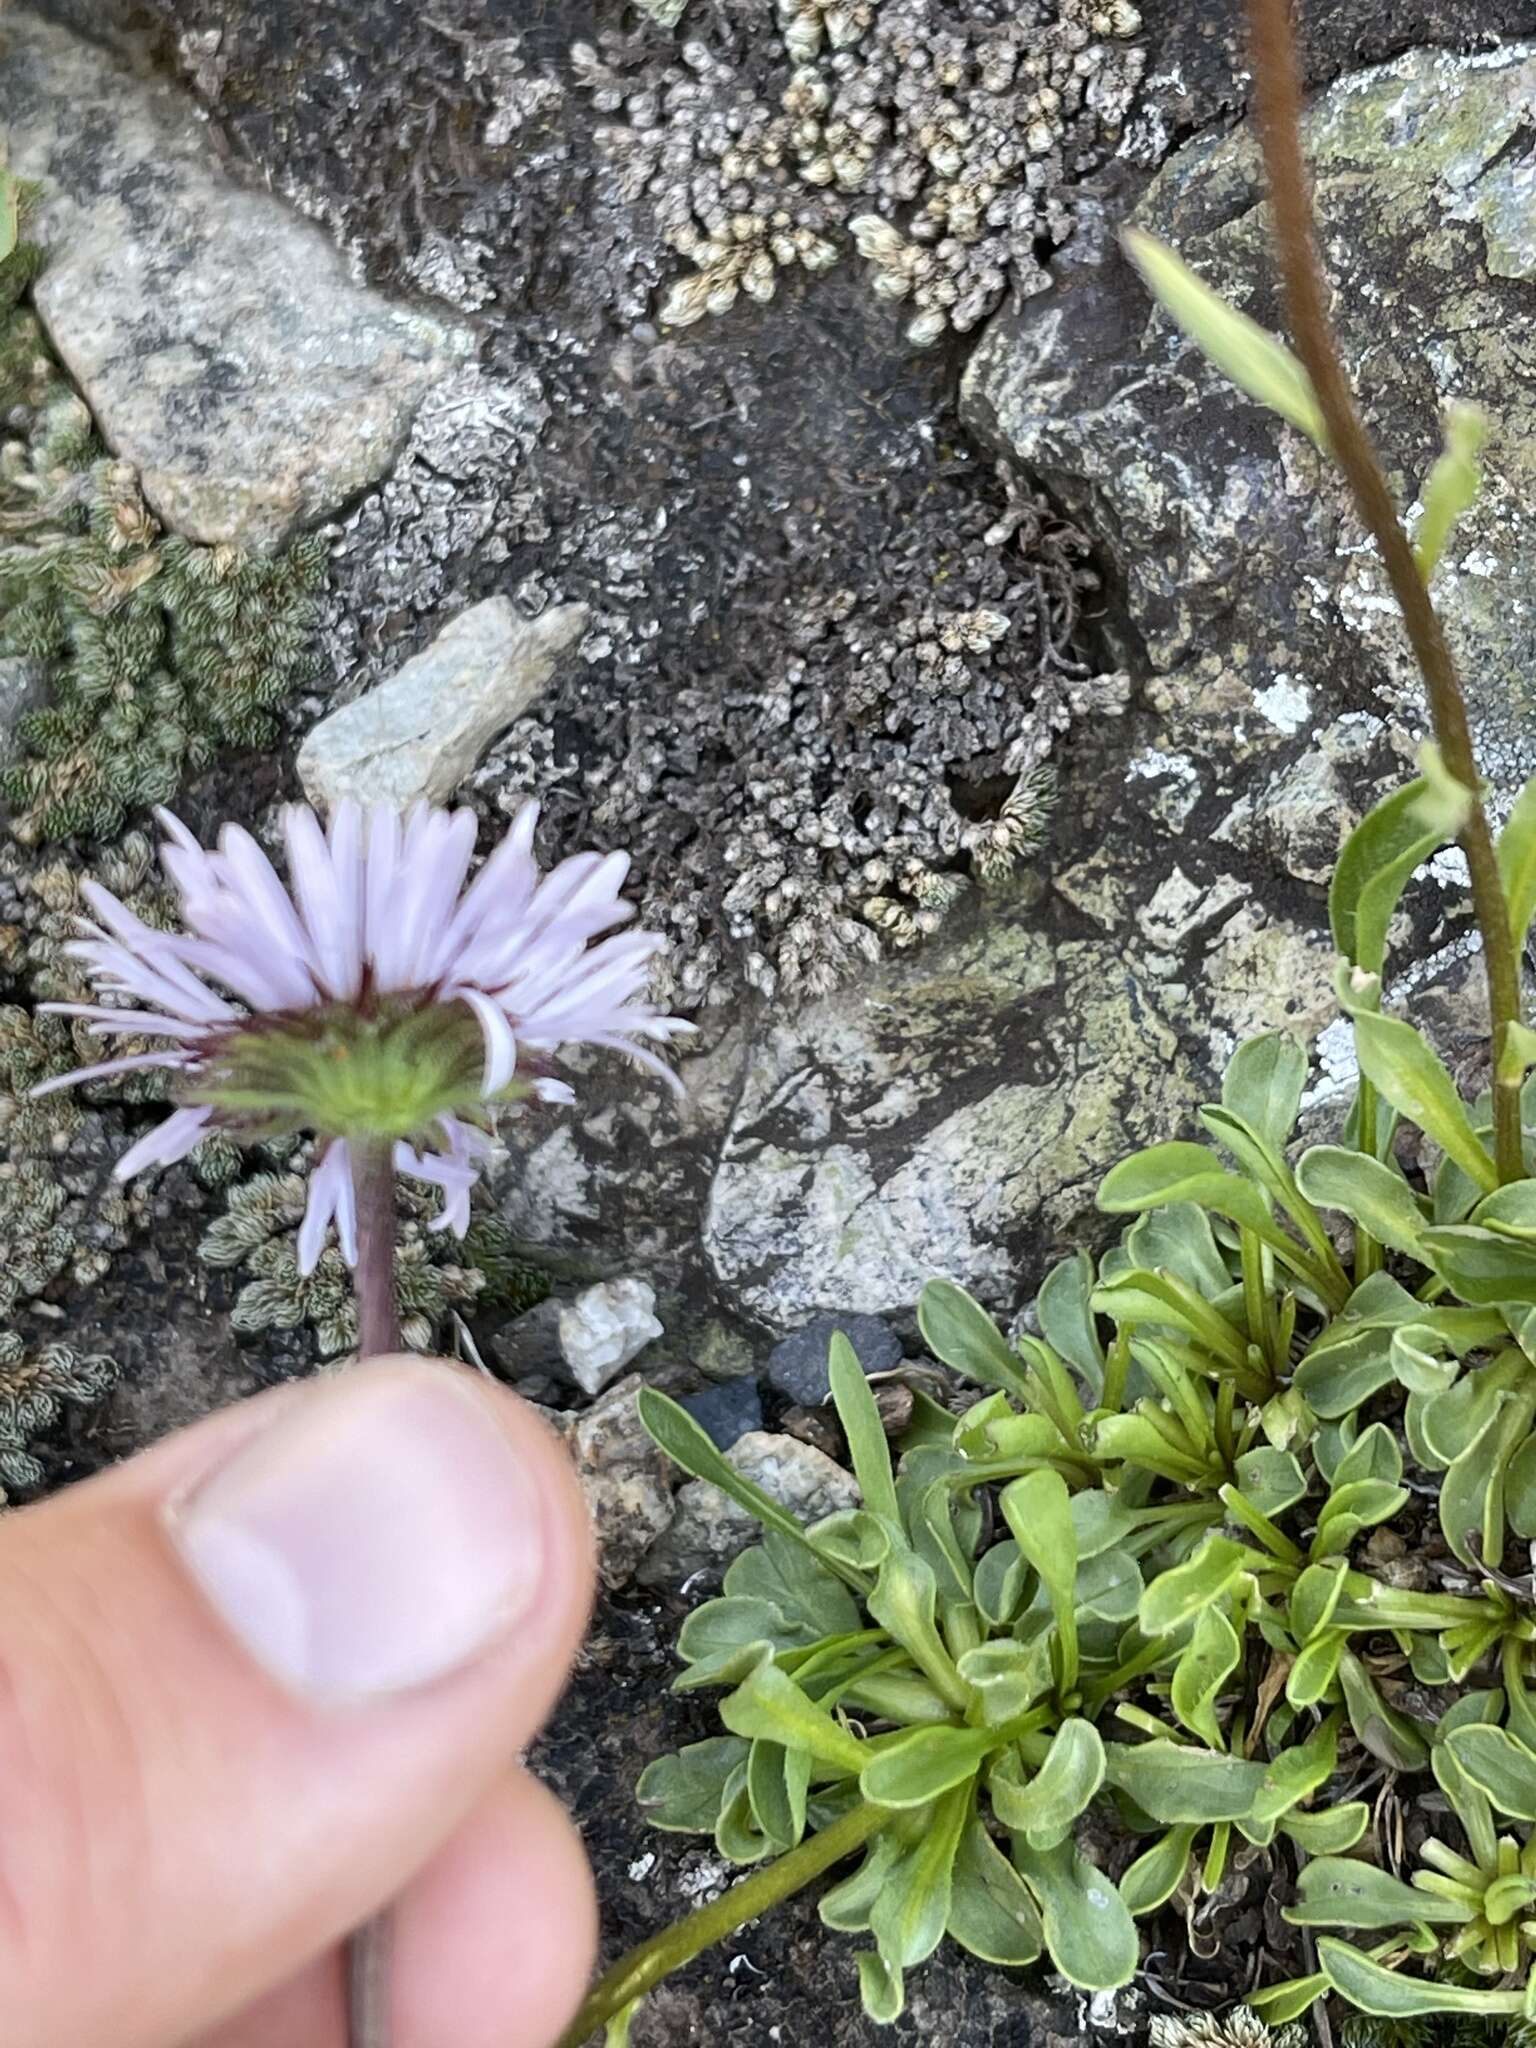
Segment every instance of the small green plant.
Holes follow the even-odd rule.
[[[906,1975],[947,1939],[1002,1965],[1041,1961],[1089,1992],[1127,1984],[1140,1962],[1139,1920],[1221,1888],[1238,1849],[1267,1858],[1307,1972],[1255,1990],[1231,2037],[1268,2038],[1332,1995],[1352,2006],[1361,2039],[1409,2041],[1440,2016],[1489,2040],[1536,2023],[1536,1240],[1536,1042],[1521,1016],[1517,962],[1536,912],[1536,780],[1495,836],[1475,769],[1461,689],[1427,584],[1477,481],[1478,418],[1454,414],[1410,544],[1356,410],[1329,323],[1298,139],[1299,75],[1288,0],[1250,0],[1258,110],[1296,353],[1252,325],[1149,237],[1127,242],[1153,289],[1210,357],[1339,465],[1385,566],[1422,670],[1434,732],[1416,780],[1375,807],[1342,848],[1328,907],[1360,1079],[1334,1142],[1299,1143],[1307,1054],[1280,1034],[1239,1046],[1194,1138],[1154,1146],[1115,1166],[1098,1197],[1124,1234],[1097,1262],[1081,1251],[1046,1276],[1031,1331],[1009,1338],[955,1285],[930,1282],[917,1317],[930,1352],[982,1395],[958,1414],[920,1396],[893,1464],[868,1385],[844,1340],[833,1340],[829,1381],[864,1505],[805,1528],[736,1472],[685,1413],[653,1389],[639,1395],[644,1425],[676,1462],[746,1506],[767,1531],[681,1629],[682,1690],[719,1689],[721,1732],[646,1770],[639,1799],[658,1827],[705,1833],[751,1877],[614,1964],[567,2033],[569,2048],[603,2026],[620,2043],[637,2002],[665,1974],[769,1907],[845,1864],[819,1909],[828,1926],[864,1938],[858,1974],[866,2012],[885,2022],[901,2013]],[[1466,851],[1489,986],[1491,1087],[1469,1103],[1425,1036],[1383,1001],[1389,930],[1410,877],[1451,837]],[[1435,1802],[1412,1876],[1360,1787],[1385,1774]],[[1449,1563],[1439,1586],[1392,1563],[1424,1555],[1426,1533]],[[1437,1721],[1426,1717],[1426,1689],[1453,1696]]]

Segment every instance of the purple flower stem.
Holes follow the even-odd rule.
[[[394,1264],[395,1236],[395,1173],[391,1141],[353,1137],[349,1142],[357,1219],[358,1253],[354,1282],[359,1328],[359,1359],[392,1354],[402,1347],[396,1302]]]
[[[395,1172],[390,1140],[353,1138],[349,1143],[357,1221],[358,1253],[354,1279],[359,1328],[358,1359],[396,1353],[402,1345],[395,1290]],[[347,1944],[347,2048],[390,2048],[392,2034],[390,2004],[392,1917],[387,1907],[353,1933]]]

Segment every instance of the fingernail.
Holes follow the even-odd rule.
[[[291,1691],[318,1702],[357,1702],[426,1684],[485,1651],[531,1605],[539,1587],[543,1545],[541,1502],[512,1445],[477,1391],[448,1368],[422,1365],[362,1369],[299,1401],[176,1506],[170,1521],[174,1540],[208,1599],[252,1656]]]

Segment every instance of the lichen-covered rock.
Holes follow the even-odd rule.
[[[1383,576],[1331,469],[1303,439],[1233,390],[1171,327],[1114,250],[1111,230],[1130,208],[1111,197],[1059,268],[1059,290],[1004,317],[988,334],[966,374],[968,416],[1112,541],[1131,617],[1154,667],[1226,715],[1226,747],[1256,736],[1270,750],[1371,696],[1422,724],[1420,690]],[[1425,49],[1337,82],[1310,107],[1306,130],[1341,336],[1402,500],[1411,503],[1438,449],[1440,410],[1451,397],[1482,402],[1493,418],[1484,493],[1456,534],[1435,586],[1471,695],[1486,770],[1507,790],[1536,767],[1531,720],[1536,618],[1525,598],[1536,522],[1536,232],[1530,227],[1530,167],[1520,143],[1536,88],[1536,46],[1517,44],[1472,59]],[[1137,221],[1172,242],[1209,282],[1272,329],[1280,322],[1254,140],[1243,133],[1199,139],[1174,152],[1135,211]]]
[[[780,1328],[821,1310],[908,1311],[929,1278],[944,1274],[1000,1306],[1015,1300],[1024,1271],[1058,1232],[1090,1210],[1097,1179],[1125,1151],[1175,1129],[1194,1097],[1191,1074],[1153,986],[1115,946],[1071,941],[1054,949],[1025,922],[998,916],[961,942],[771,1025],[754,1047],[711,1191],[703,1242],[719,1286],[742,1311]]]
[[[670,1527],[652,1546],[636,1574],[641,1583],[654,1586],[676,1585],[706,1567],[722,1567],[761,1534],[760,1525],[742,1508],[706,1481],[694,1480],[681,1487]],[[852,1474],[822,1451],[795,1438],[757,1430],[741,1437],[726,1454],[731,1465],[806,1524],[859,1504],[859,1490]]]
[[[45,187],[36,231],[52,257],[34,292],[37,310],[113,450],[141,471],[147,499],[169,527],[196,540],[268,546],[335,508],[384,473],[398,452],[423,393],[470,347],[467,334],[354,283],[330,238],[268,194],[240,187],[219,170],[190,104],[59,26],[14,10],[6,15],[0,106],[12,170]]]
[[[415,801],[444,802],[473,769],[490,741],[530,707],[548,682],[561,655],[580,637],[587,615],[582,605],[559,605],[531,620],[521,618],[507,598],[494,596],[464,610],[388,681],[328,715],[309,733],[298,755],[298,773],[311,802],[323,808],[344,799],[407,808]]]
[[[558,1312],[558,1331],[561,1356],[573,1380],[590,1397],[594,1397],[663,1332],[663,1326],[655,1314],[655,1290],[647,1283],[634,1277],[599,1283],[585,1290]]]

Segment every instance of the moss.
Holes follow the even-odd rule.
[[[0,1502],[7,1500],[7,1489],[29,1490],[42,1482],[44,1470],[27,1446],[58,1422],[66,1403],[87,1403],[100,1398],[118,1374],[114,1361],[101,1355],[80,1356],[66,1344],[53,1343],[31,1351],[16,1332],[0,1331]]]
[[[0,266],[0,411],[8,416],[0,463],[0,654],[27,657],[44,668],[48,702],[18,721],[21,756],[0,773],[0,790],[16,812],[12,829],[21,840],[110,838],[136,809],[173,799],[188,776],[208,768],[220,748],[271,746],[279,736],[275,710],[312,669],[307,634],[327,558],[325,543],[310,535],[270,558],[166,535],[146,504],[132,466],[107,458],[87,409],[65,380],[23,295],[41,260],[34,244],[22,243]]]
[[[248,1275],[231,1314],[234,1329],[245,1336],[309,1328],[323,1356],[352,1350],[357,1341],[357,1322],[350,1275],[335,1245],[327,1246],[311,1275],[298,1272],[297,1231],[305,1209],[307,1182],[303,1171],[259,1172],[232,1189],[226,1213],[205,1232],[198,1253],[209,1266],[240,1268]],[[484,1276],[467,1262],[454,1240],[427,1228],[437,1205],[436,1198],[403,1186],[397,1189],[397,1304],[405,1343],[414,1350],[429,1350],[443,1341],[450,1312],[474,1304],[485,1284]]]
[[[473,1221],[461,1248],[464,1260],[482,1275],[481,1304],[514,1317],[546,1300],[554,1284],[550,1272],[526,1258],[511,1228],[499,1217],[483,1215]]]

